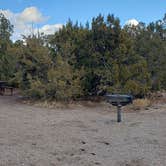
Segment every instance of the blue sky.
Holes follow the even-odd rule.
[[[78,20],[84,24],[87,20],[90,21],[92,17],[96,16],[100,13],[104,15],[110,13],[120,18],[122,26],[127,20],[134,18],[139,21],[142,21],[146,23],[160,19],[162,19],[166,10],[166,1],[162,0],[44,0],[0,0],[0,9],[4,11],[8,10],[13,13],[17,13],[17,14],[22,12],[27,8],[31,7],[35,7],[42,16],[43,17],[48,18],[44,20],[46,21],[37,22],[39,28],[45,25],[60,24],[65,24],[69,17],[74,21]]]

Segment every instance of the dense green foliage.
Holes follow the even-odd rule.
[[[27,96],[38,98],[63,100],[76,99],[82,97],[102,95],[106,93],[129,93],[139,97],[143,97],[150,91],[166,89],[166,16],[161,20],[145,25],[143,22],[136,26],[127,25],[121,28],[120,20],[112,15],[108,15],[106,19],[101,15],[93,19],[90,26],[88,22],[85,26],[73,24],[71,20],[61,29],[53,35],[46,36],[40,35],[34,35],[24,38],[24,41],[17,41],[13,44],[9,39],[12,32],[13,28],[9,21],[2,15],[0,15],[0,72],[0,79],[12,81],[22,89],[23,93]]]
[[[5,18],[3,14],[0,13],[0,80],[6,80],[10,79],[13,75],[13,70],[15,69],[14,64],[15,59],[14,58],[13,56],[10,56],[10,48],[12,44],[10,40],[10,37],[13,31],[13,27],[10,23],[8,19]]]

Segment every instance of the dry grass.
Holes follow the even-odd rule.
[[[55,109],[64,109],[68,108],[68,103],[63,102],[51,101],[46,100],[44,101],[35,101],[33,104],[34,106],[46,108]]]
[[[26,100],[22,102],[25,104],[32,105],[33,105],[38,107],[54,109],[76,109],[85,108],[83,109],[90,108],[92,109],[99,108],[102,110],[109,110],[110,112],[110,108],[112,110],[117,109],[108,103],[104,102],[84,101],[77,101],[67,102],[49,101],[48,100],[42,101],[36,101]],[[126,107],[126,110],[143,110],[151,106],[151,100],[147,99],[135,99],[133,102],[133,104]]]
[[[150,100],[146,98],[144,99],[136,99],[133,101],[132,108],[136,110],[146,109],[147,108],[151,106],[151,100]]]
[[[166,102],[166,91],[160,91],[162,92],[158,91],[160,92],[151,93],[149,96],[149,100],[150,99],[152,103],[157,104],[165,104]]]
[[[26,104],[33,105],[39,107],[54,109],[74,109],[86,107],[89,108],[97,107],[95,106],[101,104],[99,103],[88,101],[72,101],[68,102],[56,101],[48,101],[50,100],[38,101],[40,100],[36,101],[27,100],[23,102]]]
[[[36,100],[38,101],[27,100],[23,100],[22,103],[35,106],[38,107],[44,108],[66,110],[64,109],[73,110],[77,109],[86,110],[90,109],[93,110],[101,110],[102,112],[107,111],[113,110],[117,108],[113,107],[108,103],[104,101],[98,101],[100,102],[92,101],[87,100],[89,101],[82,100],[84,101],[78,101],[62,102],[53,100],[53,101],[46,100],[42,101]]]
[[[31,105],[38,106],[36,107],[41,107],[55,109],[82,109],[87,110],[88,108],[95,109],[101,110],[103,111],[101,112],[113,110],[112,111],[116,110],[116,107],[114,107],[108,103],[103,101],[104,100],[93,100],[93,101],[89,99],[89,100],[74,101],[66,102],[51,101],[47,100],[43,101],[39,101],[25,100],[24,103]],[[130,112],[134,111],[150,109],[148,108],[154,105],[166,103],[166,92],[159,92],[157,93],[151,93],[147,98],[141,99],[135,99],[131,105],[126,105],[128,106],[124,107],[125,110]]]

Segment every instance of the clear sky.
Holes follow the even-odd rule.
[[[166,0],[0,0],[0,9],[4,11],[9,10],[7,11],[16,14],[23,12],[26,8],[31,7],[35,7],[42,17],[48,18],[41,22],[38,20],[38,26],[40,27],[45,25],[45,24],[49,25],[56,24],[65,24],[69,17],[74,21],[78,20],[80,22],[84,23],[88,20],[90,22],[92,17],[96,16],[100,13],[104,15],[110,13],[120,18],[122,26],[128,19],[134,19],[147,23],[160,19],[162,19],[166,10]]]

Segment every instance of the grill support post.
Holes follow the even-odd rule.
[[[121,106],[122,105],[118,104],[117,109],[117,121],[119,124],[122,120],[121,115]]]

